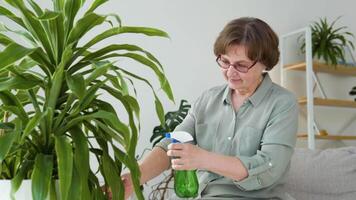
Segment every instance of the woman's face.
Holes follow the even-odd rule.
[[[254,66],[249,69],[247,73],[243,73],[238,71],[232,66],[226,69],[221,68],[224,77],[228,84],[231,89],[238,90],[247,90],[252,87],[257,85],[261,79],[262,73],[266,67],[261,63],[257,62]],[[254,61],[249,59],[246,54],[247,51],[243,45],[232,45],[227,49],[227,53],[221,56],[221,60],[226,63],[229,63],[234,65],[239,64],[237,65],[249,67],[254,64]]]

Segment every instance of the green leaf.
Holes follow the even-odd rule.
[[[58,16],[59,18],[60,13],[58,12],[51,11],[46,9],[45,11],[38,19],[42,21],[53,20],[57,18]]]
[[[127,126],[120,121],[117,116],[116,116],[111,113],[104,111],[99,110],[99,111],[94,113],[81,116],[75,118],[69,121],[65,126],[60,128],[57,132],[57,134],[62,134],[75,125],[85,120],[99,119],[103,119],[108,121],[110,126],[115,127],[118,132],[123,134],[124,138],[125,137],[130,133],[130,131]]]
[[[169,83],[165,76],[159,69],[156,65],[155,63],[144,57],[138,54],[132,53],[126,53],[124,54],[116,54],[116,56],[121,57],[127,57],[132,59],[151,68],[155,73],[159,80],[161,87],[166,94],[170,100],[174,102],[174,99],[172,91]]]
[[[78,125],[72,129],[70,131],[74,144],[74,158],[75,162],[74,163],[76,167],[77,171],[79,175],[80,183],[80,188],[82,196],[83,196],[82,199],[90,199],[88,198],[89,192],[88,181],[90,166],[89,158],[89,154],[88,141],[83,132]],[[70,199],[72,198],[67,198]]]
[[[0,110],[7,111],[18,116],[20,120],[21,119],[25,124],[27,122],[28,118],[27,114],[22,110],[16,106],[10,106],[2,105],[0,108],[2,109]]]
[[[25,24],[23,23],[22,19],[18,17],[10,11],[4,7],[2,6],[0,6],[0,15],[6,16],[7,17],[19,25],[25,28]]]
[[[79,41],[80,38],[91,29],[96,26],[104,22],[104,21],[106,17],[100,16],[94,13],[88,13],[90,14],[86,15],[77,22],[75,26],[70,32],[68,39],[66,43],[69,44],[75,43]]]
[[[42,9],[40,7],[37,3],[32,0],[27,0],[27,1],[38,16],[41,16],[43,13]]]
[[[84,97],[86,88],[85,86],[85,82],[83,76],[79,74],[75,75],[72,75],[68,73],[66,73],[66,78],[67,84],[70,90],[80,99],[82,99]]]
[[[115,165],[114,161],[112,160],[106,152],[105,151],[102,157],[103,172],[103,175],[104,177],[111,189],[112,193],[112,200],[117,200],[124,199],[124,186],[122,180],[118,177],[120,177],[120,172]]]
[[[79,9],[82,5],[82,0],[66,0],[65,3],[65,17],[66,31],[67,29],[66,33],[69,33],[72,29],[74,20],[77,13]]]
[[[138,199],[143,200],[144,200],[140,187],[140,180],[141,174],[136,160],[134,156],[128,156],[124,154],[121,150],[116,147],[117,146],[112,145],[112,149],[113,147],[115,157],[125,164],[129,169],[131,174],[131,178],[133,183],[135,193],[136,193]]]
[[[15,95],[8,91],[2,91],[4,92],[0,92],[0,98],[4,105],[3,104],[3,109],[6,105],[7,106],[11,109],[11,106],[15,107],[17,109],[13,109],[22,120],[23,120],[23,124],[26,124],[28,120],[28,116],[26,112],[23,107],[23,106],[19,100]]]
[[[76,111],[75,114],[87,108],[97,96],[96,95],[97,90],[107,81],[102,81],[90,87],[87,92],[86,92],[84,96],[79,102],[79,110]]]
[[[64,65],[62,63],[56,70],[53,76],[53,79],[48,98],[48,107],[53,109],[54,111],[55,109],[56,103],[59,96],[62,85],[64,69]],[[62,61],[63,63],[63,60]]]
[[[92,12],[97,8],[109,0],[95,0],[91,5],[89,9],[86,11],[85,15],[86,15]]]
[[[23,132],[22,139],[23,140],[31,133],[40,122],[42,119],[47,113],[45,112],[43,113],[36,113],[36,115],[30,119],[30,120],[26,126]]]
[[[3,46],[8,46],[9,44],[14,43],[12,39],[3,34],[0,33],[0,44],[5,45]]]
[[[95,52],[89,54],[84,57],[81,61],[90,60],[100,57],[111,52],[118,51],[118,50],[137,51],[144,53],[149,59],[153,61],[163,70],[163,68],[159,61],[149,52],[145,50],[138,46],[129,44],[114,44],[107,46]]]
[[[52,63],[54,63],[54,52],[50,42],[50,38],[48,38],[48,35],[39,20],[37,20],[33,13],[28,10],[22,0],[7,0],[5,1],[10,2],[14,5],[20,10],[23,15],[24,20],[27,30],[28,30],[35,36],[38,41],[40,41],[43,47],[47,53]]]
[[[160,101],[155,100],[155,106],[157,115],[159,118],[161,124],[163,127],[165,123],[164,114],[164,110],[162,105]]]
[[[23,89],[25,90],[30,89],[41,84],[42,83],[40,79],[30,74],[27,73],[22,76],[9,77],[4,80],[0,81],[0,91],[9,91],[13,89]]]
[[[24,160],[20,167],[20,168],[18,172],[15,176],[11,181],[11,191],[10,195],[12,199],[16,199],[14,197],[14,195],[18,190],[21,185],[22,181],[26,178],[26,175],[28,172],[33,166],[34,165],[34,161],[30,160]]]
[[[59,179],[59,184],[61,196],[63,200],[66,200],[70,189],[71,183],[72,174],[73,166],[73,157],[72,146],[65,136],[55,136],[55,148],[57,156],[58,169]]]
[[[72,200],[81,200],[87,199],[81,196],[85,195],[89,195],[90,194],[85,194],[81,189],[81,179],[80,181],[81,176],[79,175],[81,170],[82,169],[78,169],[75,167],[73,169],[72,176],[72,180],[70,189],[68,195],[67,199]],[[75,166],[78,161],[76,160],[74,160]],[[86,182],[88,181],[87,179]],[[86,198],[89,199],[91,198]]]
[[[107,38],[112,36],[121,34],[125,33],[129,33],[142,34],[149,36],[157,36],[169,38],[168,34],[165,32],[161,30],[153,28],[143,27],[134,27],[124,26],[122,27],[118,27],[112,28],[98,35],[84,45],[82,51],[87,49],[97,43]]]
[[[54,7],[55,11],[61,11],[59,12],[63,11],[65,3],[65,0],[52,0],[53,2]]]
[[[107,72],[112,66],[113,65],[109,62],[107,61],[105,62],[94,62],[92,65],[94,69],[94,70],[85,80],[85,85],[89,85],[92,81],[103,75],[107,73]]]
[[[45,155],[40,153],[36,156],[34,169],[32,173],[31,180],[32,178],[32,196],[33,200],[45,200],[49,192],[49,190],[51,179],[53,167],[53,156],[51,155]]]
[[[20,133],[20,130],[14,130],[14,131],[6,133],[3,134],[5,135],[0,135],[0,164],[4,160],[7,154],[12,146],[13,143]]]
[[[0,72],[6,70],[9,66],[23,58],[33,52],[36,49],[29,49],[15,43],[11,43],[11,44],[7,46],[4,50],[0,52],[0,61],[1,59],[0,66]]]

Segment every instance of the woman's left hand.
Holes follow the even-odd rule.
[[[172,168],[175,170],[187,170],[204,169],[205,164],[208,159],[209,153],[209,152],[195,145],[191,144],[177,143],[173,143],[175,144],[170,144],[168,147],[167,155],[175,158],[171,160]]]

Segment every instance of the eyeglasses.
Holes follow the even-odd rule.
[[[238,63],[234,64],[230,64],[230,62],[226,60],[223,60],[220,55],[216,58],[216,61],[221,68],[223,69],[227,69],[231,66],[236,70],[242,73],[246,73],[254,66],[255,66],[258,61],[257,60],[252,63],[252,64],[248,66],[241,64]]]

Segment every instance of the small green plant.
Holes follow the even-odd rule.
[[[152,137],[151,135],[150,142],[154,144],[152,145],[154,146],[159,142],[165,137],[165,133],[172,132],[184,119],[188,113],[189,110],[191,106],[186,100],[181,100],[180,105],[178,110],[176,111],[167,112],[165,115],[165,121],[164,125],[161,125],[154,127]]]
[[[354,96],[356,96],[356,86],[354,86],[349,93],[349,95]],[[355,100],[356,102],[356,97]]]
[[[335,27],[335,23],[341,18],[339,17],[333,21],[329,24],[326,18],[320,18],[318,22],[314,22],[311,24],[312,36],[312,52],[313,58],[322,59],[328,64],[337,65],[339,60],[345,63],[345,51],[344,49],[347,44],[354,50],[354,46],[351,40],[354,36],[351,32],[345,31],[347,28],[347,26]],[[305,41],[303,35],[298,38],[300,42],[302,39],[301,51],[305,53]]]
[[[111,188],[114,200],[124,199],[123,181],[119,178],[124,165],[131,171],[135,193],[139,199],[144,199],[139,183],[140,173],[135,156],[139,130],[140,111],[133,80],[142,81],[152,89],[157,116],[164,125],[164,110],[154,88],[148,80],[137,75],[121,63],[121,59],[129,59],[153,71],[159,81],[160,87],[170,100],[175,100],[162,66],[152,54],[138,46],[124,43],[125,34],[138,34],[148,36],[169,37],[164,31],[148,27],[122,26],[119,16],[112,14],[97,14],[96,9],[109,0],[95,0],[83,6],[88,0],[54,0],[51,10],[41,8],[34,0],[5,0],[0,6],[0,15],[17,25],[7,26],[0,22],[0,119],[0,179],[11,179],[12,194],[16,192],[24,179],[32,179],[32,196],[34,200],[42,200],[55,196],[55,182],[58,181],[61,200],[74,200],[107,199],[101,187],[98,177],[103,177],[106,185]],[[120,36],[120,43],[106,45],[98,44],[112,36]],[[91,31],[98,30],[99,26],[101,30],[88,40],[82,39]],[[98,169],[94,169],[90,164],[90,155],[99,163]],[[109,95],[117,104],[105,101],[101,94]],[[22,44],[20,38],[24,38],[28,45]],[[121,110],[114,109],[118,105],[123,105]],[[78,14],[81,8],[83,15]]]

